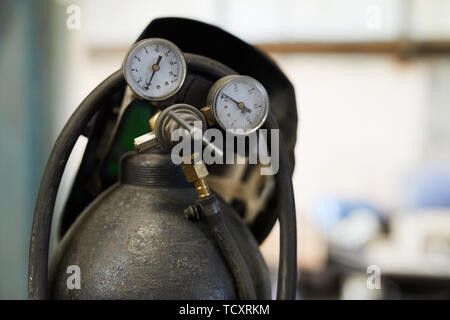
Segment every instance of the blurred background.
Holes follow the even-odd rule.
[[[187,17],[214,24],[259,47],[276,61],[295,86],[300,121],[299,125],[294,182],[298,222],[299,298],[355,299],[450,298],[450,0],[262,0],[218,0],[182,1],[131,0],[27,1],[0,0],[0,299],[26,299],[27,292],[28,247],[35,199],[41,176],[51,148],[60,130],[78,104],[102,80],[120,67],[127,50],[144,28],[153,18],[167,16]],[[55,212],[57,217],[78,166],[86,141],[79,139],[63,179]],[[276,227],[261,248],[275,280],[278,260],[278,231]]]

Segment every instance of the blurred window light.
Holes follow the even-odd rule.
[[[391,41],[406,37],[417,40],[435,39],[450,39],[450,21],[446,15],[450,10],[450,0],[427,1],[423,0],[306,0],[302,1],[290,0],[268,0],[264,1],[252,0],[245,1],[237,0],[201,0],[195,1],[169,0],[165,1],[147,0],[131,0],[127,1],[109,0],[59,0],[56,2],[68,6],[78,6],[81,10],[82,24],[80,31],[86,44],[93,47],[119,47],[128,46],[136,37],[136,30],[141,30],[154,18],[171,16],[196,19],[217,25],[251,43],[284,42],[350,42]]]

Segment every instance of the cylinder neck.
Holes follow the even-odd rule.
[[[173,163],[171,160],[170,154],[162,151],[158,148],[154,148],[146,152],[140,153],[130,152],[124,155],[121,160],[120,173],[120,179],[121,183],[141,186],[161,188],[192,188],[192,184],[186,181],[181,168]]]

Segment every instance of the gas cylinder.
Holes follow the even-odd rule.
[[[199,216],[185,216],[185,209],[196,201],[197,195],[193,186],[186,181],[180,167],[173,164],[169,154],[157,148],[144,153],[126,153],[120,161],[120,180],[99,196],[85,209],[62,239],[51,260],[50,267],[50,297],[56,299],[238,299],[235,281],[203,218]],[[247,265],[258,299],[271,299],[269,272],[254,237],[234,209],[221,200],[220,205],[226,225],[239,247]],[[71,275],[68,270],[72,265],[79,270],[79,288],[68,288],[68,280]]]

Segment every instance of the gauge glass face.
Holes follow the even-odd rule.
[[[215,97],[213,103],[213,110],[217,123],[224,129],[235,134],[248,134],[258,129],[265,121],[267,116],[269,105],[268,95],[264,87],[256,80],[247,76],[235,76],[224,82],[216,89]]]
[[[179,48],[169,41],[162,39],[153,38],[140,41],[132,48],[128,54],[124,64],[124,75],[127,82],[130,87],[136,94],[142,98],[154,101],[164,100],[175,94],[181,87],[184,81],[186,74],[186,63],[183,55]]]

